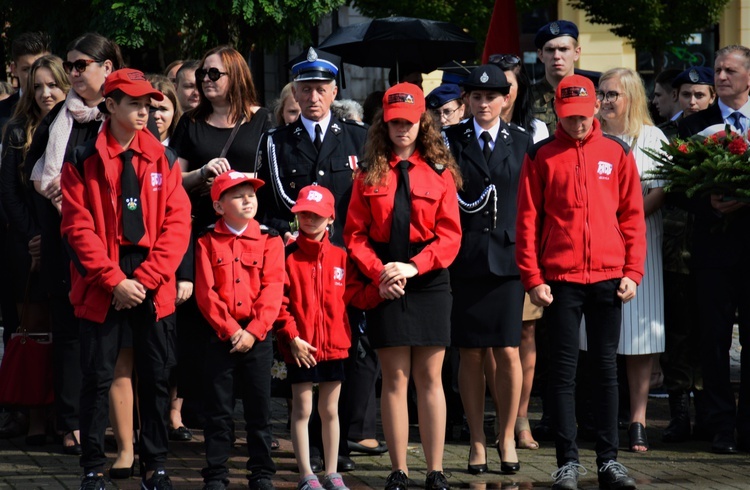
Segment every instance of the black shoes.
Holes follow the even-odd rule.
[[[227,486],[221,481],[213,480],[204,484],[204,485],[201,490],[226,490]]]
[[[170,441],[181,442],[186,442],[192,440],[193,435],[191,431],[184,426],[174,429],[168,429],[168,437]]]
[[[253,480],[248,482],[248,486],[249,490],[275,490],[275,486],[273,484],[272,480],[268,478],[261,478]]]
[[[355,462],[351,458],[347,456],[339,455],[337,461],[337,470],[340,472],[347,472],[354,471],[356,467]]]
[[[129,467],[118,468],[112,467],[109,470],[109,479],[128,479],[132,477],[134,473],[134,463]]]
[[[712,441],[711,452],[718,454],[737,454],[737,447],[734,436],[733,431],[727,431],[715,434]]]
[[[469,451],[469,461],[467,464],[467,472],[472,475],[476,475],[483,474],[488,472],[488,466],[486,462],[482,464],[470,464],[471,458],[471,448]]]
[[[389,475],[386,480],[384,490],[408,490],[408,486],[409,482],[407,475],[401,470],[396,470]]]
[[[426,477],[424,489],[429,490],[449,490],[450,486],[444,473],[440,471],[435,470],[428,473]]]
[[[635,490],[637,487],[634,479],[628,476],[628,472],[622,464],[614,460],[610,460],[599,468],[598,475],[599,488],[605,490]]]
[[[69,431],[63,435],[62,440],[63,438],[62,444],[63,452],[64,454],[81,456],[82,452],[82,448],[80,442],[76,436],[74,431]],[[73,445],[65,445],[65,438],[69,436],[73,441]]]
[[[365,446],[357,442],[353,441],[347,441],[349,451],[354,452],[371,455],[379,455],[384,453],[388,451],[387,445],[382,442],[378,441],[378,446],[374,447]]]
[[[106,490],[106,481],[102,473],[98,473],[90,472],[90,473],[85,474],[81,482],[80,490]]]
[[[689,411],[690,395],[686,392],[669,392],[670,421],[667,427],[663,432],[662,437],[663,442],[672,443],[677,443],[684,442],[690,439],[691,431],[691,427]]]
[[[583,466],[576,462],[571,461],[566,463],[551,474],[554,481],[553,485],[551,486],[552,490],[578,490],[578,479],[579,475],[586,475],[587,471]]]
[[[497,446],[496,446],[501,463],[501,473],[506,474],[514,474],[519,471],[521,466],[519,461],[513,462],[508,462],[504,460],[502,451],[500,446],[500,442],[498,442]]]
[[[170,479],[165,470],[161,469],[157,469],[152,475],[149,479],[143,479],[141,483],[141,490],[174,490]]]
[[[649,445],[645,428],[640,422],[632,422],[628,428],[629,444],[629,450],[632,452],[645,452],[649,450]],[[636,446],[645,448],[645,450],[635,450]]]

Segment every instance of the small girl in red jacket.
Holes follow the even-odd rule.
[[[364,287],[356,278],[357,269],[348,261],[346,251],[330,242],[327,229],[334,221],[334,197],[327,188],[313,184],[300,190],[295,206],[291,210],[296,214],[299,225],[299,237],[287,247],[285,293],[281,312],[277,323],[279,347],[288,365],[288,375],[292,385],[293,401],[291,435],[301,479],[298,485],[299,490],[320,489],[321,483],[313,472],[310,463],[308,425],[313,403],[313,384],[319,384],[318,409],[322,423],[326,475],[321,486],[328,490],[348,490],[337,470],[339,439],[338,401],[344,374],[344,363],[351,345],[351,333],[346,310],[348,302],[361,309],[375,306],[380,300],[375,286]]]

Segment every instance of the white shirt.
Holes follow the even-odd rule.
[[[489,132],[492,139],[489,144],[490,144],[490,149],[494,151],[495,144],[497,140],[500,125],[500,121],[498,117],[498,121],[491,129],[485,129],[479,126],[475,118],[473,121],[474,127],[479,144],[481,149],[484,149],[484,142],[481,138],[481,134],[486,131]]]
[[[300,119],[308,134],[310,138],[313,143],[315,140],[315,125],[319,124],[322,132],[321,137],[321,142],[324,141],[325,136],[330,122],[331,116],[331,111],[329,110],[325,117],[319,121],[313,121],[305,118],[304,116],[300,115]]]

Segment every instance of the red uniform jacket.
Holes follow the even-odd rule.
[[[411,259],[421,274],[434,270],[448,267],[457,256],[461,241],[461,229],[456,187],[451,173],[447,170],[439,174],[432,168],[415,152],[410,158],[409,176],[411,195],[410,243],[433,241]],[[366,276],[377,285],[384,265],[371,245],[370,240],[381,243],[389,242],[395,195],[400,171],[395,168],[400,159],[393,155],[389,163],[391,168],[385,182],[380,185],[370,186],[364,184],[364,175],[360,173],[355,179],[344,232],[344,240],[352,258]]]
[[[643,277],[646,252],[646,232],[641,185],[636,164],[628,147],[620,139],[602,134],[598,120],[594,120],[591,132],[582,140],[572,139],[559,125],[553,137],[536,144],[526,156],[519,183],[516,241],[516,254],[522,280],[527,291],[550,280],[588,284],[627,276],[638,285]]]
[[[315,358],[317,362],[347,358],[351,340],[351,332],[346,307],[350,303],[361,310],[375,307],[381,300],[377,288],[371,284],[366,285],[358,279],[359,273],[356,267],[347,257],[345,250],[332,244],[326,234],[321,242],[312,240],[300,234],[296,241],[287,247],[285,292],[283,305],[277,322],[279,347],[287,363],[294,363],[289,346],[290,342],[298,336],[316,348]]]
[[[76,149],[73,161],[63,165],[61,180],[63,198],[61,232],[71,257],[71,286],[70,299],[77,317],[100,323],[104,321],[112,301],[113,290],[126,276],[119,266],[119,250],[123,243],[120,175],[123,167],[119,156],[124,150],[111,135],[107,121],[98,137],[89,144]],[[147,130],[137,132],[130,146],[135,152],[133,164],[141,186],[141,199],[145,230],[145,234],[137,245],[148,249],[148,257],[135,271],[133,277],[151,291],[157,320],[174,312],[176,295],[175,272],[187,249],[190,235],[190,203],[182,184],[180,167],[166,157],[164,146]]]
[[[241,328],[251,333],[261,342],[265,339],[279,313],[282,301],[284,282],[284,250],[281,238],[262,231],[258,222],[253,219],[239,236],[228,229],[223,219],[219,219],[214,228],[198,239],[196,246],[196,269],[195,294],[197,305],[206,319],[214,329],[221,340],[227,340]]]

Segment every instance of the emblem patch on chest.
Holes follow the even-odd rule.
[[[597,169],[597,173],[600,180],[610,180],[610,176],[614,166],[610,163],[602,161],[599,161]]]

